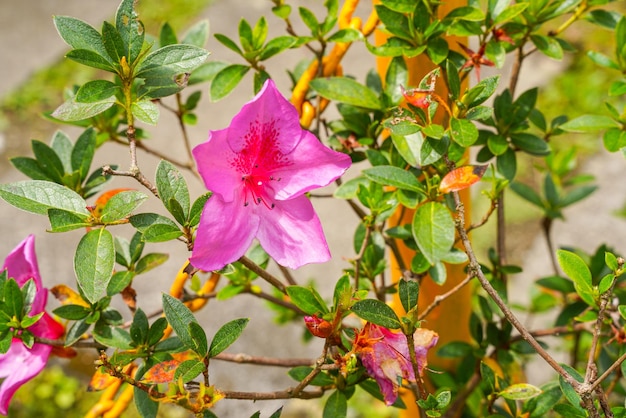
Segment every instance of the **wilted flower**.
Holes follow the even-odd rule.
[[[296,110],[277,90],[272,80],[268,80],[257,95],[235,116],[228,128],[210,132],[208,141],[197,146],[193,151],[197,166],[206,186],[213,194],[204,207],[190,261],[195,267],[208,271],[219,269],[241,257],[255,238],[275,261],[286,267],[297,268],[308,263],[328,261],[330,255],[319,219],[305,193],[313,189],[325,186],[342,175],[351,163],[349,156],[327,148],[311,133],[301,128]]]
[[[50,339],[56,339],[62,336],[65,328],[44,311],[47,300],[48,290],[43,287],[38,267],[34,246],[34,236],[30,235],[21,243],[6,257],[3,268],[7,270],[7,278],[13,278],[21,288],[28,280],[33,279],[36,287],[36,293],[28,316],[34,316],[43,312],[43,316],[34,324],[27,328],[35,337]],[[0,378],[5,378],[0,387],[0,413],[7,415],[9,403],[18,388],[41,372],[48,360],[52,347],[46,344],[36,342],[28,349],[19,338],[13,338],[9,350],[4,354],[0,354]]]
[[[367,323],[362,330],[356,337],[354,350],[360,358],[369,375],[376,380],[384,397],[385,403],[390,406],[397,399],[399,387],[399,379],[405,379],[415,383],[416,379],[410,359],[409,350],[406,336],[399,332],[394,332],[375,324]],[[436,344],[438,339],[437,333],[428,329],[418,328],[414,335],[415,348],[419,374],[421,375],[427,364],[427,351]]]
[[[495,66],[494,62],[493,62],[485,57],[485,51],[486,47],[485,44],[481,45],[478,51],[476,52],[464,45],[460,43],[459,45],[468,56],[468,60],[464,63],[460,70],[474,67],[476,74],[477,81],[480,81],[480,71],[481,65],[490,66]]]
[[[329,322],[325,320],[314,315],[313,316],[308,315],[304,316],[304,321],[307,328],[311,333],[313,335],[320,338],[327,338],[332,334],[333,330],[333,325]]]

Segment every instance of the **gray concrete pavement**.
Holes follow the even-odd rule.
[[[22,0],[19,7],[7,1],[0,3],[0,98],[28,78],[32,71],[54,62],[68,49],[56,33],[51,18],[52,14],[69,15],[83,19],[99,28],[103,19],[113,16],[119,0]],[[626,194],[626,182],[621,181],[625,166],[622,156],[602,153],[587,162],[583,170],[593,172],[598,178],[600,189],[592,198],[566,212],[567,221],[555,224],[555,243],[580,246],[590,251],[603,242],[611,243],[622,254],[626,253],[626,245],[620,238],[626,235],[626,222],[611,213],[623,205]],[[316,357],[322,348],[318,341],[304,346],[301,341],[302,328],[295,326],[276,327],[262,301],[248,296],[237,298],[237,303],[213,301],[198,316],[210,336],[226,321],[240,317],[251,317],[250,322],[242,337],[228,351],[260,356],[293,357]],[[20,211],[0,201],[0,232],[4,237],[0,242],[0,255],[6,254],[29,233],[36,233],[38,255],[44,283],[50,287],[56,284],[75,282],[72,265],[73,249],[82,235],[80,231],[57,235],[45,233],[49,221],[42,217]],[[324,296],[331,296],[333,283],[348,264],[341,256],[353,256],[352,235],[358,221],[340,202],[314,201],[324,225],[334,258],[328,264],[303,267],[295,274],[302,283],[314,277],[320,280],[320,290]],[[224,390],[270,391],[283,389],[293,383],[284,370],[252,366],[234,366],[215,361],[211,366],[211,381]],[[188,255],[183,245],[169,244],[148,245],[149,251],[170,252],[170,260],[162,267],[136,279],[140,307],[149,312],[158,306],[161,292],[167,291],[174,275]],[[199,123],[189,130],[194,145],[205,140],[209,129],[224,128],[242,104],[250,99],[250,81],[248,77],[227,99],[215,104],[208,101],[206,88],[202,87],[204,98],[198,110]],[[211,23],[211,33],[233,34],[241,16],[254,23],[262,12],[269,16],[270,2],[262,0],[219,0],[198,19],[208,17]],[[523,297],[527,292],[525,284],[537,277],[551,273],[545,246],[539,235],[523,257],[525,272],[513,279],[520,290],[512,293]],[[259,409],[264,417],[286,403],[285,417],[297,407],[285,401],[250,402],[224,400],[214,410],[222,418],[247,417]],[[163,112],[157,128],[151,128],[150,146],[178,158],[185,158],[181,147],[176,146],[180,136],[174,119]],[[281,59],[269,61],[268,68],[281,90],[288,91],[289,85],[285,71],[303,57],[300,52],[289,52]],[[128,165],[128,152],[116,144],[105,144],[98,158],[99,164],[118,163],[122,168]],[[357,44],[346,59],[346,69],[358,69],[356,75],[362,80],[364,72],[375,65]],[[208,46],[214,60],[237,61],[233,53],[224,48],[212,38]],[[142,153],[139,157],[140,168],[152,179],[158,159]],[[25,178],[14,170],[4,170],[0,183],[15,181]],[[534,67],[526,75],[534,84],[545,80],[546,71],[538,71]],[[193,197],[203,192],[202,183],[188,176]],[[114,187],[138,187],[135,183],[116,178]],[[283,27],[268,16],[272,33],[279,34]],[[142,207],[142,211],[162,211],[153,200]],[[75,129],[62,127],[74,140],[79,132]],[[5,138],[9,141],[29,141],[31,137]],[[129,228],[113,231],[127,236],[133,232]],[[551,61],[544,59],[539,64],[544,70]],[[50,124],[51,132],[59,127]],[[2,165],[9,164],[3,157]],[[319,411],[312,416],[322,416]]]

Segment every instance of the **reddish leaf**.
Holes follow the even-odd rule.
[[[487,165],[469,165],[454,169],[444,176],[439,186],[439,190],[443,193],[447,193],[462,190],[472,185],[480,180],[484,174],[487,168]]]

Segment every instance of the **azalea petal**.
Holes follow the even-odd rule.
[[[326,262],[330,259],[330,254],[319,219],[316,214],[310,201],[306,196],[300,196],[288,201],[276,201],[273,209],[258,212],[262,218],[259,227],[257,237],[263,248],[280,265],[295,269],[305,264]]]
[[[227,264],[235,261],[241,257],[249,247],[259,227],[259,218],[253,206],[244,206],[238,202],[230,203],[225,202],[219,195],[213,195],[207,202],[203,210],[194,243],[194,247],[190,261],[194,267],[207,271],[211,271],[221,269]]]
[[[14,339],[9,350],[6,354],[0,356],[0,377],[6,377],[0,386],[0,414],[7,415],[9,404],[16,391],[26,382],[39,374],[46,364],[52,347],[44,344],[35,343],[31,349],[26,348],[21,341]]]
[[[36,337],[50,339],[56,339],[62,336],[65,331],[65,327],[54,319],[48,313],[44,312],[44,314],[35,324],[28,328]]]
[[[282,179],[277,183],[275,199],[285,200],[302,194],[316,188],[326,186],[339,177],[351,166],[351,160],[348,155],[334,151],[325,146],[310,132],[306,132],[296,149],[288,156],[292,163],[273,172],[274,177]]]
[[[199,173],[203,179],[205,186],[215,194],[220,195],[225,202],[232,202],[234,198],[234,193],[242,187],[241,176],[237,171],[233,169],[231,163],[236,156],[232,149],[228,146],[228,139],[229,129],[224,129],[210,132],[208,141],[197,146],[192,151]]]
[[[46,292],[42,292],[43,286],[39,271],[37,259],[35,251],[34,235],[30,235],[25,239],[5,258],[3,269],[7,269],[7,274],[9,278],[13,277],[21,288],[26,282],[32,278],[35,282],[38,291],[33,302],[31,314],[36,314],[44,310],[47,296]]]
[[[284,155],[292,152],[307,131],[303,130],[299,122],[299,116],[295,107],[278,91],[273,80],[268,79],[259,92],[252,100],[244,105],[240,111],[233,119],[228,129],[228,142],[232,150],[237,153],[246,146],[246,138],[253,124],[276,124],[277,129],[276,146]]]

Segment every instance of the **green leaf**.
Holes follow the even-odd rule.
[[[211,84],[210,91],[211,99],[216,102],[228,96],[244,77],[250,69],[249,66],[238,64],[232,64],[220,70],[215,76]]]
[[[347,400],[346,395],[342,392],[336,389],[329,397],[326,401],[323,412],[323,418],[343,418],[347,417]]]
[[[209,357],[214,357],[225,350],[227,348],[235,341],[239,338],[249,321],[249,318],[240,318],[231,321],[223,325],[216,333],[212,339],[208,353]]]
[[[62,162],[54,150],[44,143],[34,139],[31,144],[34,155],[40,168],[51,178],[56,182],[60,182],[64,175],[64,167]]]
[[[328,308],[317,291],[313,288],[300,286],[290,286],[286,287],[287,295],[291,298],[291,302],[308,315],[320,315],[328,312]]]
[[[360,300],[354,303],[351,309],[356,315],[365,320],[389,329],[397,329],[401,327],[400,321],[393,309],[383,302],[376,299],[363,299],[365,300]]]
[[[151,100],[144,99],[132,103],[131,108],[132,113],[135,118],[142,122],[152,125],[156,125],[158,121],[160,113],[157,105]]]
[[[87,178],[96,148],[96,132],[93,128],[89,128],[81,134],[72,148],[70,157],[71,169],[79,172],[80,179],[83,180]]]
[[[191,322],[188,326],[190,335],[193,345],[193,351],[197,353],[200,357],[204,358],[208,352],[208,344],[206,334],[203,329],[201,325],[196,322]]]
[[[424,136],[419,130],[413,133],[405,135],[398,135],[392,130],[390,135],[395,147],[397,150],[407,163],[413,167],[417,167],[421,165],[421,147],[424,142]]]
[[[511,190],[524,199],[529,202],[542,209],[546,209],[544,203],[539,194],[535,192],[532,188],[524,184],[518,182],[514,182],[510,184]]]
[[[558,126],[560,129],[571,132],[593,132],[613,128],[619,128],[620,126],[618,122],[607,116],[597,115],[583,115]]]
[[[110,97],[96,102],[84,103],[79,103],[73,98],[69,99],[61,105],[51,114],[53,117],[66,122],[73,122],[88,119],[101,113],[112,107],[117,99],[113,96]]]
[[[559,375],[559,384],[563,393],[565,397],[574,407],[582,412],[583,411],[580,405],[582,401],[580,397],[573,387],[562,377],[564,376]],[[565,364],[560,364],[577,382],[583,383],[584,379],[575,369],[570,366]]]
[[[111,72],[115,72],[115,69],[108,59],[96,52],[92,51],[88,49],[74,49],[66,54],[66,58],[70,59],[81,64],[91,67]]]
[[[259,56],[259,60],[263,61],[268,59],[290,48],[296,44],[297,38],[290,36],[280,36],[270,40],[263,49]]]
[[[109,283],[106,290],[107,296],[112,296],[117,294],[124,290],[127,286],[131,284],[134,277],[136,273],[132,271],[118,271],[113,274]]]
[[[90,313],[89,309],[83,306],[71,304],[69,305],[64,305],[57,308],[53,311],[54,314],[64,319],[73,320],[80,320],[87,317]]]
[[[154,213],[145,213],[131,216],[129,220],[132,225],[143,234],[143,239],[148,242],[162,242],[171,240],[177,238],[183,234],[176,224],[168,218]]]
[[[106,346],[122,350],[128,350],[132,348],[131,343],[131,339],[129,333],[124,329],[107,325],[99,321],[94,328],[93,334],[95,341]]]
[[[134,9],[135,0],[122,0],[116,12],[116,27],[123,41],[126,58],[129,64],[133,64],[141,51],[143,44],[145,33],[142,23],[138,20],[138,16]]]
[[[563,57],[563,51],[560,43],[553,37],[543,36],[545,35],[531,34],[531,40],[536,47],[547,56],[554,59],[561,60]]]
[[[454,243],[455,227],[454,221],[447,207],[440,203],[436,202],[429,202],[418,207],[413,218],[412,225],[413,235],[420,250],[432,266],[449,254],[451,248]]]
[[[411,280],[403,280],[399,280],[399,296],[400,300],[405,312],[408,312],[417,305],[417,303],[419,292],[419,286],[418,282]]]
[[[382,108],[381,104],[376,94],[367,87],[350,78],[344,77],[329,77],[327,78],[318,78],[311,81],[310,86],[322,96],[328,99],[344,103],[363,108],[377,110]]]
[[[137,191],[123,191],[112,196],[107,202],[102,210],[102,214],[100,218],[103,223],[109,223],[121,220],[127,217],[149,197],[145,194]]]
[[[96,29],[84,21],[74,18],[66,16],[54,16],[54,24],[59,34],[66,43],[74,49],[80,49],[89,50],[96,53],[106,60],[108,56],[100,34]]]
[[[75,322],[69,329],[66,334],[65,339],[65,345],[67,348],[82,338],[85,333],[89,329],[90,325],[84,318]]]
[[[116,27],[112,24],[105,21],[102,26],[102,37],[105,49],[112,60],[113,66],[119,66],[122,58],[126,56],[126,52],[123,40]]]
[[[347,181],[343,183],[334,191],[333,196],[339,199],[352,199],[357,197],[357,192],[360,186],[367,188],[369,184],[369,180],[363,177],[357,177]]]
[[[184,178],[174,165],[165,160],[161,160],[157,168],[156,175],[156,184],[159,195],[166,208],[176,219],[181,224],[185,224],[189,216],[190,204],[190,200],[188,188]],[[171,200],[178,202],[182,211],[182,216],[177,216],[177,212],[173,210]]]
[[[153,400],[147,392],[136,387],[134,389],[134,402],[137,410],[142,418],[151,418],[156,417],[158,412],[159,406],[159,402]]]
[[[65,232],[76,229],[86,227],[91,225],[88,215],[78,215],[74,213],[59,209],[52,208],[48,210],[48,216],[51,226],[51,232]]]
[[[288,371],[288,375],[295,380],[299,382],[303,380],[312,372],[313,368],[306,366],[296,366]],[[331,385],[335,383],[334,379],[333,379],[323,372],[316,375],[310,383],[311,385],[316,386],[324,386]]]
[[[135,274],[142,274],[166,262],[169,258],[169,254],[159,253],[150,253],[139,259],[135,267]]]
[[[27,176],[32,179],[37,180],[54,181],[41,167],[39,163],[35,159],[28,157],[14,157],[9,160],[15,168]]]
[[[162,294],[162,300],[163,310],[168,322],[172,327],[181,341],[187,348],[192,349],[194,348],[194,344],[188,326],[192,322],[197,322],[197,320],[187,306],[186,306],[179,300],[167,294]]]
[[[167,45],[151,53],[141,62],[136,70],[136,76],[143,78],[170,76],[191,72],[205,61],[209,54],[205,49],[191,45],[177,44],[175,45]]]
[[[387,186],[393,186],[400,189],[418,192],[423,192],[423,188],[416,178],[412,173],[394,166],[377,166],[363,170],[363,174],[369,179],[377,183]]]
[[[450,131],[451,137],[455,142],[464,147],[468,147],[474,144],[478,138],[479,133],[477,128],[471,121],[464,119],[460,119],[452,118],[450,122]]]
[[[531,384],[527,383],[518,383],[510,386],[499,392],[499,395],[507,399],[514,400],[526,400],[531,398],[537,396],[542,393],[541,389]]]
[[[205,367],[204,363],[195,359],[191,359],[183,362],[177,367],[174,375],[174,379],[176,382],[179,378],[185,383],[193,380],[205,370],[206,365]]]
[[[547,155],[551,152],[547,142],[541,138],[535,135],[527,133],[512,133],[511,136],[511,143],[521,150],[527,153],[532,155],[541,156]]]
[[[75,100],[76,102],[85,103],[93,103],[108,99],[116,94],[121,89],[117,85],[109,81],[103,80],[94,80],[86,83],[81,86],[76,93]]]
[[[210,192],[209,192],[202,195],[195,200],[190,210],[189,221],[189,225],[193,227],[194,226],[198,225],[202,211],[211,194]]]
[[[585,302],[591,306],[596,306],[595,294],[592,282],[592,276],[588,266],[585,263],[578,255],[572,252],[560,249],[561,250],[557,250],[557,259],[560,266],[567,276],[573,280],[576,291]]]
[[[183,37],[181,43],[186,44],[193,45],[202,48],[207,43],[209,34],[209,21],[205,19],[198,22],[188,29],[188,30]]]
[[[159,46],[163,47],[163,46],[176,44],[178,43],[178,39],[174,30],[172,26],[166,21],[161,27],[159,34]]]
[[[77,277],[77,281],[84,295],[89,302],[95,303],[106,295],[106,290],[112,275],[115,261],[115,253],[113,237],[109,231],[103,228],[99,228],[88,232],[80,241],[77,247],[74,259],[74,269]]]
[[[497,14],[497,16],[493,16],[494,18],[494,25],[500,25],[514,18],[520,14],[528,7],[528,3],[517,3],[519,4],[514,4],[508,5],[507,3],[507,7],[503,9],[501,13]]]
[[[4,300],[6,307],[6,313],[11,317],[15,317],[21,319],[23,315],[24,302],[22,294],[19,286],[15,280],[11,277],[4,285]]]
[[[58,184],[46,181],[36,180],[28,180],[14,183],[0,184],[0,197],[10,204],[18,208],[29,212],[43,215],[47,214],[48,209],[52,208],[61,209],[79,216],[89,214],[86,208],[87,204],[83,198],[75,192],[65,187]]]

